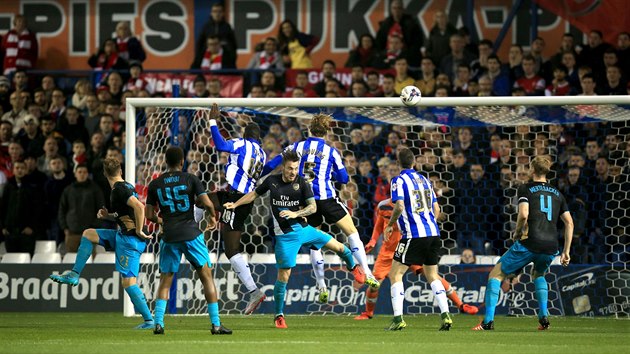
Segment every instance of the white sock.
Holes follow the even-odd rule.
[[[372,271],[370,269],[368,264],[363,242],[361,240],[358,233],[354,233],[348,236],[348,242],[350,246],[350,249],[353,255],[364,271],[365,275],[369,277],[373,277]]]
[[[321,289],[322,288],[326,288],[325,274],[324,267],[324,258],[321,250],[316,250],[310,249],[310,256],[311,262],[316,279],[317,287]]]
[[[232,268],[239,278],[244,286],[247,288],[248,292],[251,292],[257,290],[257,286],[253,280],[249,266],[241,254],[238,253],[228,260],[231,264]]]
[[[449,308],[445,289],[441,281],[439,280],[434,280],[430,285],[433,291],[438,303],[439,309],[440,307],[440,313],[447,313],[449,312]]]
[[[404,286],[402,282],[397,282],[392,284],[390,289],[391,295],[391,300],[393,311],[394,316],[403,316],[404,290]]]

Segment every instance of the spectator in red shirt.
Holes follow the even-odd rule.
[[[129,71],[130,69],[130,76],[127,82],[124,87],[124,91],[133,91],[135,96],[142,90],[146,90],[150,92],[154,91],[148,87],[148,81],[141,77],[143,70],[142,63],[138,61],[131,61]]]
[[[17,15],[13,21],[14,26],[3,38],[1,44],[1,50],[4,55],[3,68],[4,75],[8,75],[18,70],[23,70],[35,68],[36,61],[38,56],[38,45],[36,35],[28,30],[26,18],[22,15]]]
[[[195,67],[193,62],[192,69],[200,69],[208,71],[227,69],[232,69],[236,68],[236,57],[222,47],[218,36],[212,35],[207,37],[206,46],[206,50],[203,56],[199,67]]]
[[[575,95],[576,93],[575,89],[572,88],[570,84],[566,79],[568,73],[566,67],[562,66],[557,66],[554,70],[553,74],[554,78],[552,82],[545,91],[545,96],[558,96]]]
[[[522,63],[522,67],[524,74],[521,78],[517,79],[514,85],[515,88],[523,88],[527,95],[541,95],[544,93],[545,85],[545,81],[542,77],[538,76],[535,70],[535,58],[530,55],[528,55],[523,58]]]
[[[364,67],[368,67],[372,66],[376,56],[377,51],[374,47],[374,43],[375,39],[371,34],[363,34],[360,38],[359,45],[354,49],[350,51],[349,56],[345,64],[345,67],[350,68],[359,65]]]
[[[375,46],[377,50],[385,50],[389,36],[396,35],[400,37],[405,47],[410,54],[409,61],[410,65],[416,67],[420,65],[421,56],[420,49],[423,43],[423,35],[418,20],[411,15],[404,13],[403,3],[399,0],[391,1],[390,8],[390,16],[380,22],[375,42]]]
[[[122,70],[127,69],[128,65],[126,61],[118,55],[116,48],[116,42],[112,39],[106,39],[98,52],[94,54],[89,58],[88,63],[95,71]],[[106,76],[100,73],[97,78],[97,82],[101,82]]]
[[[137,61],[142,62],[146,59],[146,55],[141,43],[132,33],[131,31],[129,22],[125,21],[117,22],[116,29],[116,43],[118,55],[126,61]]]

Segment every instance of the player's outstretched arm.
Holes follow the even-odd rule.
[[[307,206],[304,208],[298,211],[282,210],[279,214],[279,216],[284,218],[291,219],[302,217],[305,217],[314,213],[317,211],[316,203],[314,198],[310,198],[306,200]]]
[[[127,205],[131,207],[134,211],[136,230],[136,235],[143,239],[152,239],[153,237],[144,233],[143,228],[145,221],[145,211],[144,205],[134,196],[130,196],[127,201]]]
[[[269,161],[265,165],[262,171],[262,173],[260,177],[261,178],[270,173],[274,170],[281,164],[282,160],[282,155],[280,154],[276,156],[271,160]]]
[[[242,205],[248,204],[253,202],[257,197],[258,196],[256,192],[257,191],[251,191],[243,196],[238,200],[235,202],[229,202],[224,204],[224,208],[229,209],[234,209]]]
[[[216,121],[220,116],[218,106],[215,102],[211,108],[210,115],[210,125],[211,135],[213,140],[216,147],[219,151],[232,153],[236,151],[233,141],[226,141],[223,137],[220,132]]]
[[[520,202],[518,206],[518,213],[516,227],[515,232],[513,236],[513,240],[516,241],[520,240],[524,234],[524,229],[526,228],[526,224],[529,213],[529,204],[524,202]]]
[[[561,256],[561,264],[566,267],[570,261],[570,249],[572,241],[574,227],[573,220],[571,216],[570,212],[566,211],[560,217],[564,224],[564,245],[563,250]]]

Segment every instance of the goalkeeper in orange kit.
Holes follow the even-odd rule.
[[[401,238],[400,232],[397,226],[394,226],[394,230],[389,240],[384,242],[381,247],[373,268],[374,277],[380,282],[386,278],[391,268],[395,250]],[[379,203],[377,210],[377,217],[370,242],[365,247],[366,253],[371,252],[389,221],[394,207],[394,205],[389,198]],[[478,312],[478,307],[463,303],[459,297],[448,282],[442,278],[441,280],[446,292],[447,296],[459,310],[465,313],[473,315]],[[368,286],[366,293],[366,310],[359,315],[355,317],[355,320],[366,320],[372,318],[378,297],[379,291]],[[419,275],[423,272],[423,267],[415,265],[410,267],[413,272]]]

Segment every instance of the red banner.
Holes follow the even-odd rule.
[[[618,34],[623,31],[630,32],[630,11],[628,11],[628,0],[564,0],[560,1],[556,0],[535,0],[539,5],[547,10],[556,14],[566,20],[585,33],[589,33],[592,30],[598,30],[602,32],[606,42],[616,45]]]
[[[318,83],[323,79],[323,75],[320,69],[314,69],[305,69],[301,70],[287,69],[285,75],[286,83],[286,87],[295,87],[295,81],[297,73],[302,72],[306,72],[308,77],[308,84],[311,86]],[[351,68],[337,68],[334,77],[342,83],[347,89],[352,82],[351,72]],[[389,73],[395,76],[395,72],[392,68],[388,70],[373,70],[379,73],[379,83],[381,83],[384,74]],[[373,69],[365,69],[364,73],[366,74]]]
[[[142,77],[148,82],[147,89],[150,93],[157,92],[163,93],[168,97],[172,97],[172,84],[180,84],[180,97],[191,97],[194,93],[193,86],[195,78],[199,75],[193,74],[181,74],[159,73],[143,73]],[[219,79],[221,82],[221,96],[226,97],[243,97],[243,77],[239,75],[212,75],[208,74],[204,76],[207,83],[212,79]]]

